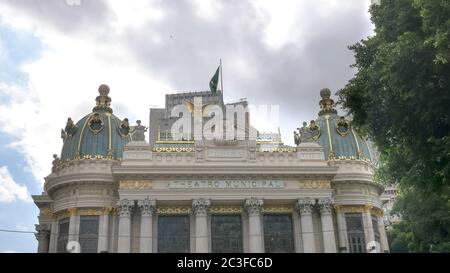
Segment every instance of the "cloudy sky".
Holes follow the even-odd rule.
[[[353,63],[353,55],[346,47],[370,35],[373,29],[367,12],[371,0],[300,0],[288,1],[262,0],[258,1],[228,0],[109,0],[1,0],[0,5],[0,229],[34,231],[38,213],[29,195],[41,193],[45,175],[49,175],[53,153],[59,153],[62,143],[59,132],[70,115],[76,121],[92,110],[99,84],[106,83],[111,89],[112,105],[116,115],[122,118],[127,117],[132,121],[139,119],[148,122],[149,107],[164,106],[164,94],[182,91],[208,90],[208,83],[222,57],[225,101],[231,101],[246,97],[253,105],[279,105],[281,129],[285,143],[292,144],[292,132],[303,121],[315,118],[318,111],[319,90],[326,86],[334,92],[345,85],[355,72],[348,66]],[[0,232],[0,251],[35,252],[37,244],[33,234]],[[271,127],[255,118],[256,127]]]

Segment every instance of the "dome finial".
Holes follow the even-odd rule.
[[[335,108],[334,107],[334,101],[329,97],[331,97],[331,93],[330,89],[326,88],[324,88],[320,90],[320,95],[322,99],[319,103],[321,109],[319,113],[319,116],[321,116],[325,114],[337,114],[337,112]]]
[[[108,85],[104,84],[103,84],[99,86],[98,91],[99,92],[101,96],[108,96],[110,89]]]
[[[110,91],[110,90],[109,86],[105,84],[101,84],[98,89],[99,94],[100,95],[96,97],[96,105],[93,110],[94,112],[102,109],[108,112],[112,113],[112,109],[110,107],[111,102],[111,98],[108,95]]]

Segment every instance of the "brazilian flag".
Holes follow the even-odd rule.
[[[209,84],[211,93],[212,93],[214,96],[217,90],[218,85],[219,73],[220,66],[219,66],[216,71]]]

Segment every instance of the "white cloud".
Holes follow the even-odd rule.
[[[0,169],[0,202],[4,202],[9,203],[18,200],[29,202],[31,201],[30,195],[25,185],[20,185],[16,182],[15,182],[6,166],[2,166]]]
[[[147,74],[149,70],[145,63],[154,61],[136,59],[138,49],[129,48],[128,38],[150,37],[149,40],[158,43],[168,33],[159,33],[151,27],[172,16],[157,8],[161,1],[134,1],[130,3],[119,0],[108,2],[108,7],[113,15],[105,16],[105,20],[94,21],[90,27],[80,27],[75,31],[64,33],[55,22],[74,20],[82,7],[69,7],[73,10],[63,9],[64,13],[75,18],[65,18],[57,12],[46,22],[44,13],[39,15],[48,3],[39,4],[44,6],[32,13],[17,6],[0,3],[0,21],[18,31],[29,31],[39,38],[44,45],[44,50],[38,59],[22,66],[23,72],[27,74],[29,79],[27,86],[17,86],[0,83],[0,93],[10,98],[7,103],[0,103],[0,132],[10,134],[15,140],[11,145],[23,154],[31,171],[38,181],[43,182],[43,177],[50,173],[52,154],[60,154],[62,143],[59,133],[69,116],[77,121],[92,109],[99,85],[104,83],[109,85],[111,89],[112,106],[117,116],[121,118],[127,117],[132,121],[139,119],[148,124],[149,105],[164,105],[165,94],[172,89],[171,83],[159,74]],[[295,41],[299,46],[313,34],[307,29],[318,21],[308,13],[319,14],[324,21],[331,14],[344,10],[352,9],[360,0],[348,1],[338,1],[322,0],[315,6],[316,1],[283,1],[282,5],[271,0],[252,1],[257,8],[257,18],[246,21],[246,14],[233,14],[237,18],[230,18],[226,25],[241,20],[248,23],[263,21],[264,30],[262,40],[271,48],[276,49]],[[258,61],[251,59],[253,55],[244,50],[229,53],[230,57],[227,62],[232,67],[230,75],[238,73],[240,78],[250,81],[257,76],[253,67]],[[198,1],[194,3],[197,16],[216,22],[220,21],[221,10],[225,4],[214,1]],[[239,36],[235,36],[233,43],[240,43]],[[171,56],[165,56],[163,60],[172,61]],[[196,63],[190,63],[191,69],[196,69]],[[99,4],[99,10],[106,10]],[[177,66],[178,62],[173,62],[172,66]],[[230,77],[230,85],[234,84]]]

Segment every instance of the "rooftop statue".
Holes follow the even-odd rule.
[[[320,127],[316,124],[314,120],[311,120],[309,126],[307,126],[307,122],[303,122],[303,127],[299,128],[297,128],[298,132],[294,131],[294,139],[295,143],[297,146],[301,143],[306,142],[313,142],[315,141],[319,138],[320,134]]]
[[[138,120],[136,121],[137,125],[133,127],[132,141],[145,141],[145,132],[147,132],[148,127],[142,126],[141,124],[141,120]]]

